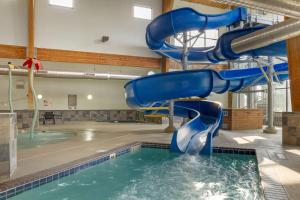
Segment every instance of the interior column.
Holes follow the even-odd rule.
[[[290,87],[291,97],[292,111],[295,112],[300,112],[300,36],[293,38],[287,40],[288,57],[289,73]]]
[[[35,56],[34,43],[35,33],[34,35],[35,29],[35,0],[28,0],[28,40],[27,57],[30,58],[34,58]],[[30,73],[28,73],[28,91],[27,95],[28,99],[28,105],[29,109],[32,109],[33,107],[33,96],[32,91],[29,85],[30,79]],[[31,70],[33,70],[32,68]]]

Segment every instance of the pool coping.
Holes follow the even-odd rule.
[[[266,156],[264,155],[264,151],[261,149],[257,148],[256,150],[255,148],[256,154],[256,159],[257,159],[259,175],[261,180],[261,185],[263,189],[265,200],[287,200],[289,199],[288,194],[284,187],[282,183],[275,180],[276,172],[272,169],[268,168],[270,169],[265,170],[264,167],[265,164],[263,163]]]
[[[163,143],[141,142],[133,142],[109,150],[105,152],[98,153],[52,168],[28,175],[15,179],[0,183],[0,200],[5,200],[22,193],[27,191],[41,186],[64,177],[72,175],[80,171],[100,164],[104,162],[141,148],[149,148],[170,149],[170,144]],[[256,149],[252,149],[229,147],[214,147],[213,150],[214,153],[226,153],[231,154],[252,155],[256,155],[258,170],[260,178],[260,182],[263,190],[264,196],[266,200],[288,199],[287,193],[284,188],[281,184],[273,180],[269,175],[263,174],[259,163],[263,160],[263,155]]]

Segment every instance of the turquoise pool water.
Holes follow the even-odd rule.
[[[116,159],[105,162],[99,165],[82,171],[77,174],[63,178],[26,192],[10,199],[19,200],[89,200],[93,199],[110,200],[197,200],[202,199],[217,200],[228,199],[237,200],[241,199],[246,200],[258,200],[263,199],[262,191],[260,185],[255,156],[226,154],[213,154],[211,157],[207,156],[197,156],[197,157],[172,153],[167,150],[142,148],[141,150],[126,154]]]
[[[53,144],[65,141],[75,136],[75,134],[73,133],[64,132],[54,131],[47,131],[45,132],[36,132],[34,135],[33,139],[30,139],[30,135],[28,134],[24,134],[22,133],[18,134],[17,141],[18,148],[21,149],[37,148],[44,145],[49,144]]]

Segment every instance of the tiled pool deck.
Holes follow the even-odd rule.
[[[66,176],[75,173],[79,170],[88,166],[92,166],[108,159],[110,154],[115,151],[117,146],[123,146],[117,155],[124,153],[129,150],[126,144],[130,146],[141,145],[132,141],[146,141],[148,146],[168,148],[171,135],[162,132],[164,127],[160,125],[138,124],[126,124],[96,123],[86,122],[88,123],[58,125],[54,127],[44,127],[45,129],[74,130],[78,134],[72,140],[56,144],[46,145],[39,148],[23,150],[19,150],[18,163],[19,167],[15,175],[15,180],[0,185],[0,190],[5,191],[10,187],[9,191],[0,195],[0,200],[10,196],[57,179],[60,176]],[[258,164],[266,199],[299,199],[300,173],[300,148],[292,147],[281,147],[280,134],[274,135],[267,135],[254,131],[233,132],[221,131],[220,136],[215,139],[215,145],[223,148],[215,148],[214,152],[239,153],[252,154],[256,152]],[[163,143],[158,146],[150,143]],[[14,185],[18,187],[11,190]],[[67,168],[67,172],[63,171]],[[75,165],[75,168],[70,167]],[[33,176],[28,174],[35,174]],[[89,160],[90,162],[86,165]]]

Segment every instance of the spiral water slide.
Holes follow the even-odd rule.
[[[181,71],[157,74],[129,81],[125,86],[127,104],[132,108],[149,107],[154,105],[158,105],[168,100],[192,97],[196,96],[201,97],[206,97],[213,93],[221,94],[227,91],[237,92],[252,86],[267,84],[268,80],[266,75],[268,68],[266,67],[234,70],[225,70],[218,72],[209,69]],[[203,31],[207,29],[215,29],[224,26],[228,26],[246,19],[246,9],[239,8],[223,14],[213,15],[207,15],[199,13],[192,9],[188,8],[181,8],[164,14],[156,18],[148,25],[146,35],[146,41],[150,49],[162,55],[177,60],[181,60],[183,56],[181,49],[166,42],[167,38],[189,30],[198,30]],[[171,143],[171,150],[177,152],[193,154],[211,154],[213,149],[212,140],[217,134],[222,122],[223,116],[222,105],[216,102],[208,101],[179,101],[175,101],[174,110],[174,114],[183,117],[191,119],[185,124],[174,132]],[[281,56],[286,55],[285,41],[279,42],[268,46],[239,53],[235,53],[231,48],[231,42],[235,39],[254,32],[265,27],[254,27],[250,28],[231,31],[224,34],[219,38],[216,46],[209,48],[189,48],[187,61],[192,62],[201,62],[216,63],[222,61],[236,59],[244,55],[256,57],[259,56]],[[274,65],[273,78],[274,82],[280,82],[288,79],[288,67],[287,63]],[[161,112],[167,112],[163,110]]]

